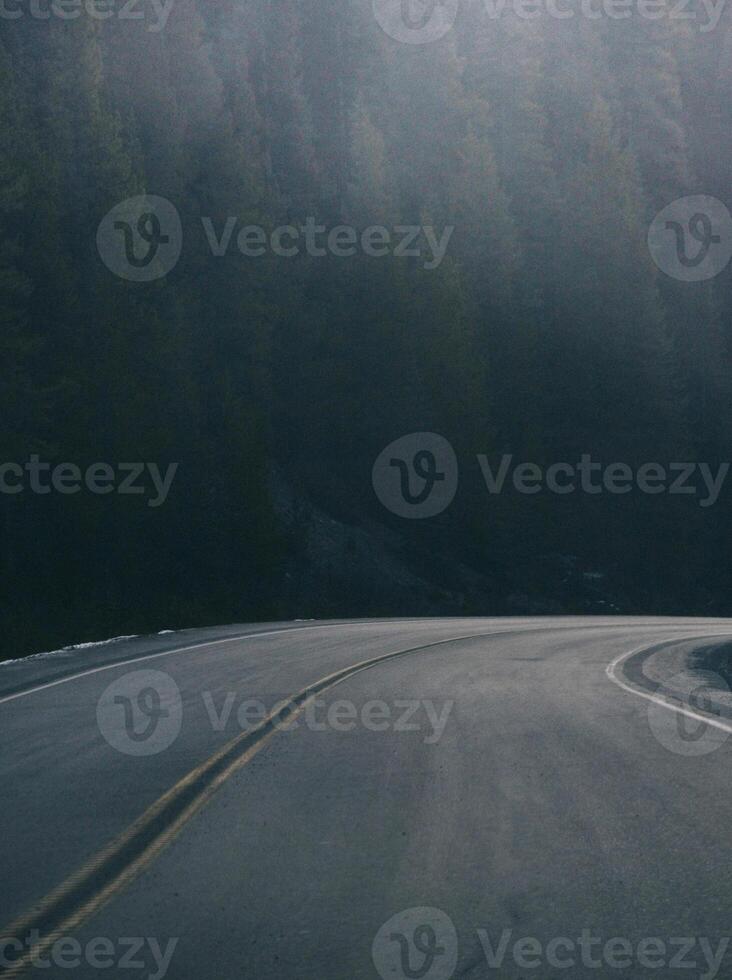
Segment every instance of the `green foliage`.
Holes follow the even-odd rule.
[[[134,459],[178,462],[180,475],[165,509],[149,511],[144,501],[0,496],[4,614],[12,652],[85,635],[299,612],[282,605],[283,550],[271,473],[283,471],[302,494],[354,524],[383,519],[368,490],[369,461],[396,435],[429,428],[444,433],[463,454],[502,452],[549,463],[589,451],[608,460],[672,459],[680,453],[723,454],[730,440],[729,296],[726,280],[689,288],[655,272],[644,241],[649,221],[662,205],[700,185],[722,197],[729,186],[730,107],[722,87],[705,80],[687,34],[663,23],[492,19],[474,4],[440,43],[412,47],[391,41],[356,0],[177,0],[165,29],[154,33],[135,21],[8,21],[0,48],[0,348],[5,366],[0,382],[3,459],[23,462],[32,451],[75,462]],[[492,510],[466,492],[463,510],[451,516],[450,545],[458,559],[509,581],[514,547],[529,560],[553,550],[631,563],[626,580],[638,603],[658,607],[686,586],[668,540],[677,511],[599,511],[582,503],[568,517],[546,501],[502,500]],[[432,270],[414,258],[241,256],[234,245],[243,224],[301,226],[310,215],[327,227],[416,224],[455,228],[444,261]],[[166,196],[181,213],[186,244],[179,264],[165,279],[145,285],[119,280],[102,264],[95,245],[98,222],[119,201],[144,193]],[[722,545],[704,559],[715,530],[695,515],[686,526],[695,567],[712,576]],[[238,219],[229,255],[214,258],[201,226],[206,217],[220,233],[230,216]],[[371,613],[356,597],[327,597],[326,609]],[[716,138],[714,164],[697,147]],[[640,583],[661,576],[655,595]],[[407,552],[417,539],[401,526]]]

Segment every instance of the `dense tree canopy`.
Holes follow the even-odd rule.
[[[693,498],[488,496],[468,480],[459,504],[432,522],[401,522],[381,509],[370,488],[371,463],[385,445],[405,432],[442,432],[463,459],[506,453],[543,464],[591,453],[604,461],[730,460],[730,272],[700,283],[679,282],[657,270],[645,245],[648,226],[659,209],[684,194],[728,195],[732,170],[732,109],[722,77],[732,49],[725,20],[706,36],[673,21],[492,18],[482,4],[466,4],[451,33],[429,45],[403,45],[383,32],[363,0],[177,0],[162,31],[136,20],[0,19],[0,314],[2,461],[153,461],[179,465],[166,505],[151,509],[143,496],[0,494],[3,655],[116,633],[253,618],[423,611],[600,610],[728,613],[730,508],[724,497],[705,510]],[[443,260],[433,269],[420,257],[348,255],[243,256],[235,244],[242,226],[304,226],[308,220],[327,227],[455,226]],[[181,259],[167,275],[147,284],[119,278],[103,263],[96,245],[98,225],[115,204],[141,194],[160,195],[175,205],[184,228]],[[599,571],[608,585],[595,606],[579,586],[557,586],[568,567],[574,576]],[[385,570],[387,553],[422,586],[398,591],[399,573]],[[342,550],[331,545],[326,520],[345,530]],[[229,222],[233,230],[225,256],[213,251]],[[377,571],[360,578],[366,549]]]

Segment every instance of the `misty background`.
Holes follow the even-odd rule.
[[[463,3],[453,29],[432,44],[408,45],[385,34],[367,0],[175,0],[164,28],[149,30],[156,20],[0,18],[0,230],[1,461],[150,462],[179,465],[165,504],[152,509],[144,496],[0,494],[0,614],[4,657],[117,634],[254,619],[382,615],[603,612],[730,615],[730,494],[704,509],[693,496],[486,493],[475,454],[552,464],[589,454],[605,463],[731,460],[730,271],[699,283],[680,282],[656,268],[645,241],[655,214],[678,197],[702,193],[729,202],[732,171],[732,31],[727,8],[713,30],[703,3],[688,5],[698,19],[599,18],[492,17],[481,2]],[[454,227],[444,258],[435,269],[417,257],[354,255],[213,255],[201,219],[209,218],[218,235],[233,215],[241,226],[321,225]],[[394,439],[423,430],[448,438],[464,468],[454,505],[430,521],[404,521],[381,506],[370,482],[374,459]],[[117,203],[144,193],[163,196],[177,208],[185,234],[180,260],[166,276],[145,284],[115,276],[99,257],[96,229]]]

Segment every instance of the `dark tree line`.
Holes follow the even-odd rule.
[[[722,80],[732,38],[724,22],[707,36],[672,21],[490,20],[479,4],[466,5],[453,31],[438,43],[412,47],[387,38],[362,0],[179,0],[159,33],[134,20],[0,20],[0,237],[1,461],[144,461],[180,464],[166,505],[151,509],[143,497],[20,493],[0,496],[0,603],[4,656],[113,633],[255,618],[410,611],[409,604],[335,575],[311,594],[287,585],[313,562],[296,515],[305,503],[349,527],[395,534],[403,561],[434,570],[442,554],[480,575],[485,593],[444,606],[451,583],[436,585],[431,609],[510,612],[512,593],[548,596],[556,569],[546,556],[579,556],[581,567],[613,570],[616,606],[631,611],[728,612],[730,508],[724,497],[705,511],[693,498],[504,496],[489,500],[476,482],[462,488],[459,503],[434,522],[403,524],[381,510],[372,493],[369,468],[384,445],[408,431],[433,430],[447,436],[462,459],[506,452],[543,464],[591,453],[604,461],[730,460],[730,274],[697,285],[676,281],[655,269],[644,240],[653,215],[676,197],[703,192],[731,202],[732,106]],[[220,231],[232,215],[242,225],[302,225],[310,215],[321,225],[456,227],[443,263],[433,270],[415,258],[243,256],[235,249],[215,259],[201,229],[204,216]],[[115,277],[99,258],[95,232],[104,215],[121,200],[145,193],[164,196],[178,208],[186,232],[181,260],[166,277],[144,285]],[[282,486],[295,499],[295,518],[281,513]],[[560,607],[583,608],[569,591]]]

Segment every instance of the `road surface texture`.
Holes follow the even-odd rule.
[[[10,977],[118,977],[187,980],[418,978],[732,977],[732,716],[726,705],[692,692],[685,669],[692,654],[732,638],[732,620],[563,618],[453,619],[247,625],[131,639],[0,666],[1,866],[0,929],[3,972]]]

